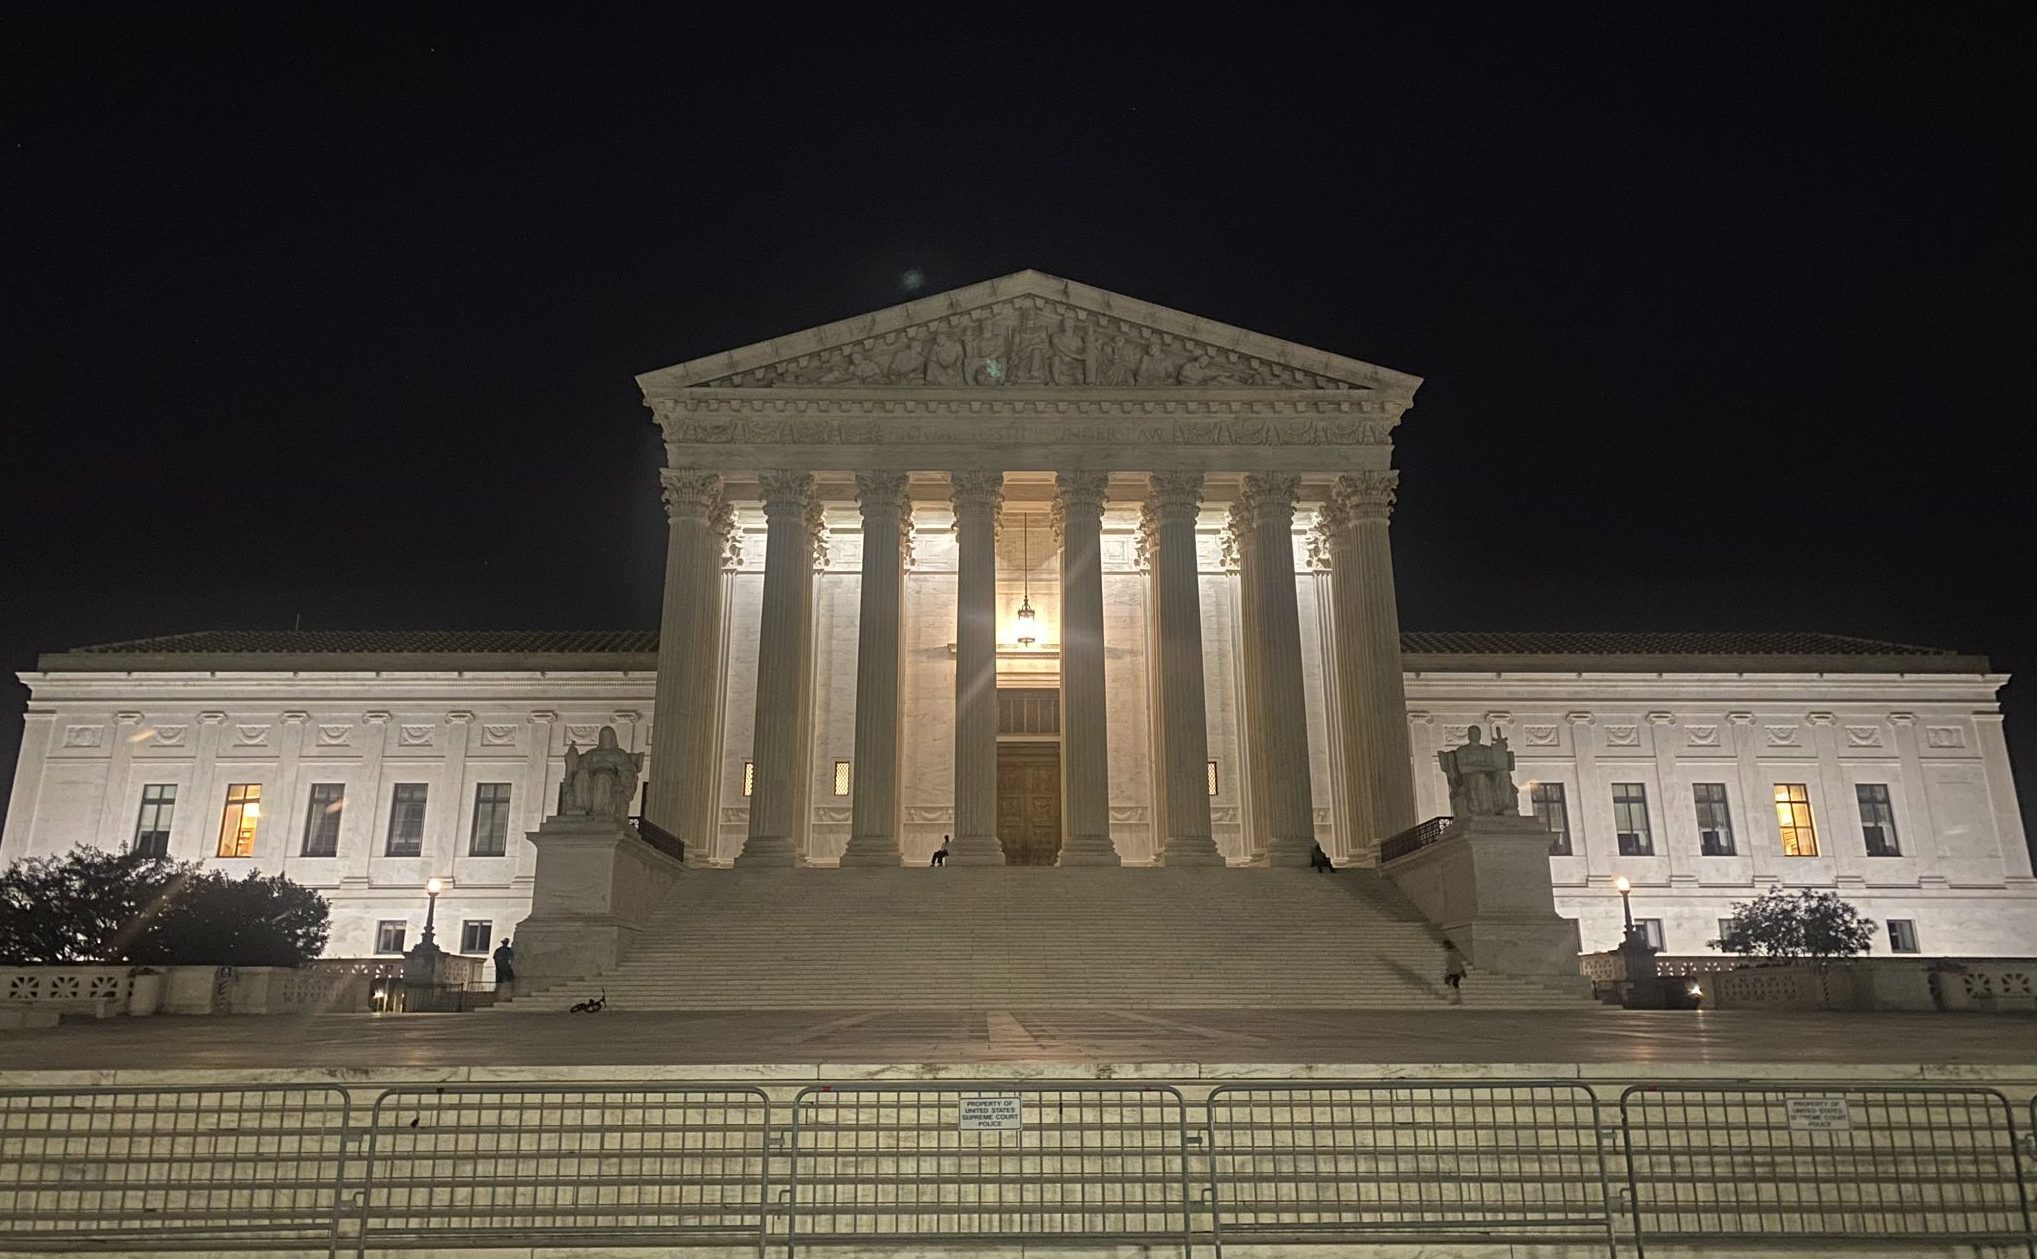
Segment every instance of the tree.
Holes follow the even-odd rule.
[[[126,951],[127,958],[138,963],[252,966],[296,966],[319,955],[329,934],[329,907],[318,893],[283,877],[254,874],[237,881],[217,872],[189,873]]]
[[[1722,951],[1785,959],[1808,958],[1816,960],[1852,956],[1870,951],[1875,932],[1874,922],[1835,893],[1805,889],[1792,893],[1774,887],[1753,901],[1735,904],[1727,931],[1709,943]]]

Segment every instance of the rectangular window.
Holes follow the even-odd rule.
[[[851,789],[851,762],[847,760],[835,760],[833,764],[833,794],[837,796],[849,796]]]
[[[260,812],[261,784],[232,784],[228,787],[216,855],[222,858],[244,858],[252,856]]]
[[[1651,835],[1648,818],[1645,785],[1640,783],[1614,783],[1612,787],[1615,826],[1619,854],[1626,856],[1653,856]]]
[[[744,798],[752,797],[755,783],[755,765],[753,760],[744,760],[743,765],[741,792]]]
[[[164,857],[168,855],[169,838],[177,791],[176,784],[146,784],[143,789],[133,845],[135,852],[143,856]]]
[[[1776,783],[1774,787],[1774,799],[1784,855],[1794,857],[1814,857],[1819,855],[1806,784]]]
[[[1856,793],[1865,842],[1866,854],[1871,857],[1894,857],[1901,856],[1891,801],[1887,784],[1856,784]]]
[[[1693,792],[1697,823],[1701,844],[1701,856],[1735,856],[1735,847],[1725,783],[1693,783]]]
[[[459,952],[465,954],[475,954],[486,955],[491,952],[492,930],[492,920],[465,920],[462,925]]]
[[[1564,784],[1537,782],[1531,786],[1530,794],[1533,813],[1551,833],[1550,853],[1553,857],[1573,855],[1567,816],[1567,805]]]
[[[407,922],[398,920],[378,921],[376,937],[376,953],[381,954],[401,954],[405,950]]]
[[[413,857],[421,855],[427,796],[427,784],[413,783],[398,783],[394,787],[385,855],[393,857]]]
[[[1637,918],[1634,923],[1647,944],[1657,951],[1665,950],[1664,936],[1662,920],[1657,918]]]
[[[506,840],[510,817],[511,784],[506,783],[481,783],[476,786],[474,814],[470,838],[470,856],[501,856],[506,854]]]
[[[344,802],[344,785],[339,783],[315,783],[311,785],[301,855],[308,857],[333,857],[337,855]]]
[[[1215,760],[1209,760],[1206,764],[1206,788],[1208,797],[1217,797],[1220,793],[1219,763]]]
[[[1905,953],[1913,954],[1919,952],[1917,936],[1913,920],[1902,920],[1892,919],[1887,921],[1887,925],[1891,951],[1898,954]]]
[[[1738,920],[1734,918],[1722,918],[1717,920],[1718,926],[1718,939],[1722,942],[1730,937],[1738,927]]]

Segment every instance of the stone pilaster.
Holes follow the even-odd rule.
[[[363,884],[369,882],[373,860],[382,854],[387,814],[382,792],[382,777],[392,714],[386,711],[364,712],[358,729],[362,747],[362,758],[358,781],[348,792],[342,814],[341,852],[344,858],[343,882]]]
[[[128,802],[132,754],[144,716],[141,712],[123,711],[114,714],[106,785],[95,830],[99,847],[109,851],[126,851],[132,844],[134,827],[138,814],[138,793],[134,804]]]
[[[445,714],[446,746],[442,783],[445,802],[430,812],[430,827],[423,850],[427,876],[452,877],[462,838],[460,823],[469,798],[465,769],[474,713],[461,711]]]
[[[1339,670],[1352,669],[1359,681],[1360,728],[1370,790],[1374,840],[1394,835],[1417,824],[1400,651],[1400,631],[1388,526],[1399,474],[1394,471],[1370,471],[1339,478],[1335,491],[1336,503],[1348,514],[1354,539],[1349,556],[1350,591],[1339,599],[1339,611],[1348,610],[1357,623],[1351,636],[1339,631],[1340,644],[1356,648],[1349,666],[1340,652]],[[1344,586],[1344,572],[1333,575],[1333,583]]]
[[[1224,862],[1212,839],[1206,775],[1207,757],[1206,703],[1200,616],[1196,525],[1203,479],[1200,473],[1156,473],[1151,476],[1152,544],[1160,643],[1160,697],[1162,737],[1161,792],[1165,798],[1164,864],[1171,866],[1220,866]]]
[[[1293,516],[1299,477],[1249,474],[1245,479],[1243,504],[1249,527],[1245,540],[1256,573],[1250,597],[1256,608],[1258,666],[1255,671],[1261,727],[1251,733],[1255,755],[1265,766],[1268,861],[1274,866],[1307,866],[1315,842],[1309,742],[1302,665],[1293,545]]]
[[[1064,839],[1059,865],[1120,865],[1109,831],[1108,724],[1105,672],[1100,524],[1108,485],[1107,473],[1059,473],[1054,515],[1062,543],[1061,570],[1061,684],[1064,803]]]
[[[735,862],[738,867],[788,867],[795,864],[794,842],[798,788],[799,744],[806,635],[801,621],[811,607],[812,547],[808,515],[814,480],[808,474],[770,470],[759,476],[767,525],[766,565],[758,641],[758,666],[752,752],[754,772],[746,841]]]
[[[287,711],[280,714],[283,728],[280,736],[276,794],[277,803],[276,828],[271,831],[269,852],[257,854],[264,859],[281,861],[298,855],[301,851],[309,793],[308,787],[303,783],[301,766],[309,730],[308,726],[309,714],[303,711]]]
[[[706,857],[715,836],[716,754],[719,742],[719,664],[723,586],[721,572],[731,518],[719,474],[666,468],[659,474],[669,523],[650,764],[643,811],[648,820],[686,842],[690,860]]]
[[[955,828],[950,847],[951,865],[999,865],[1005,860],[996,833],[996,625],[995,546],[996,521],[1002,498],[1002,473],[956,472],[951,477],[957,548],[956,704],[955,729]]]
[[[904,539],[911,513],[906,473],[884,472],[858,475],[857,490],[862,520],[862,549],[850,837],[839,863],[844,866],[897,866],[903,863],[900,845],[900,666]]]
[[[194,761],[191,774],[190,801],[188,807],[181,792],[172,819],[172,832],[167,854],[174,859],[187,861],[214,857],[217,852],[224,793],[217,781],[216,767],[223,726],[228,716],[223,711],[199,712]]]

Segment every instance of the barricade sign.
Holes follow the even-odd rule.
[[[1020,1094],[1002,1094],[964,1096],[960,1099],[958,1125],[958,1131],[1017,1131],[1024,1125]]]
[[[1786,1113],[1791,1130],[1800,1132],[1851,1131],[1850,1110],[1846,1099],[1835,1097],[1791,1097],[1786,1100]]]

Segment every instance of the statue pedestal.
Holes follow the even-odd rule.
[[[553,817],[528,836],[537,850],[531,914],[515,928],[515,989],[520,993],[556,981],[596,975],[611,970],[632,945],[685,867],[681,862],[644,842],[627,823],[613,818]]]
[[[1517,976],[1589,993],[1580,969],[1581,944],[1577,922],[1556,915],[1549,864],[1550,833],[1537,818],[1516,816],[1475,816],[1455,819],[1437,840],[1383,865],[1381,869],[1482,973]]]

